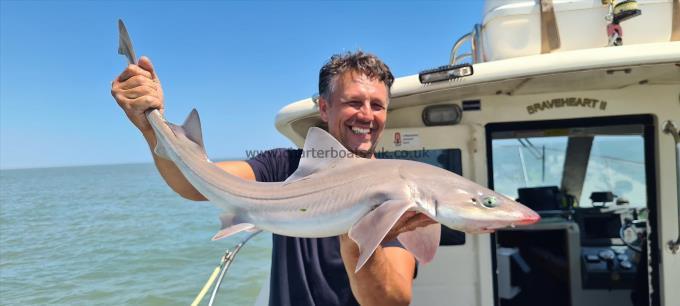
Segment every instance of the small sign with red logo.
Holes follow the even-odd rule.
[[[401,136],[400,132],[395,132],[394,135],[394,145],[397,146],[401,146]]]

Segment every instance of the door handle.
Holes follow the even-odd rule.
[[[674,139],[675,144],[676,162],[676,195],[678,203],[677,207],[678,211],[678,235],[677,239],[668,241],[668,246],[673,254],[677,254],[680,249],[680,137],[679,133],[678,128],[673,122],[669,120],[664,123],[664,127],[663,132],[666,134],[670,134]]]

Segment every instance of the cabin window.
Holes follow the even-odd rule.
[[[590,197],[593,192],[610,191],[617,198],[627,200],[631,206],[639,208],[645,207],[646,195],[644,152],[644,145],[642,135],[621,135],[617,136],[597,135],[592,138],[592,144],[589,156],[584,165],[586,171],[581,193],[578,200],[575,204],[580,207],[593,207]],[[492,141],[494,186],[497,191],[515,199],[519,197],[518,190],[522,188],[545,186],[561,186],[565,163],[565,158],[569,136],[551,137],[533,137],[509,139],[501,139]]]
[[[548,186],[560,186],[563,170],[567,144],[567,137],[529,137],[525,138],[503,139],[493,140],[493,172],[496,191],[513,198],[518,198],[518,189],[525,187]]]
[[[579,207],[592,207],[592,202],[589,197],[592,192],[603,191],[611,191],[618,198],[627,200],[632,207],[641,208],[646,207],[646,185],[645,178],[644,145],[642,136],[637,135],[633,136],[598,136],[594,138],[587,169],[583,190],[579,203]]]

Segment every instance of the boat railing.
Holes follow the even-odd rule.
[[[454,44],[451,50],[450,56],[450,60],[449,64],[454,65],[458,64],[462,59],[470,58],[473,64],[476,63],[482,62],[483,55],[482,50],[482,40],[481,36],[482,30],[482,26],[479,24],[475,24],[472,31],[464,35],[457,40]],[[470,44],[470,52],[466,53],[459,54],[459,50],[468,40]]]

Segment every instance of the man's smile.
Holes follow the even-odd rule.
[[[367,128],[353,127],[351,127],[351,129],[353,133],[358,135],[359,134],[366,134],[370,133],[371,129]]]

